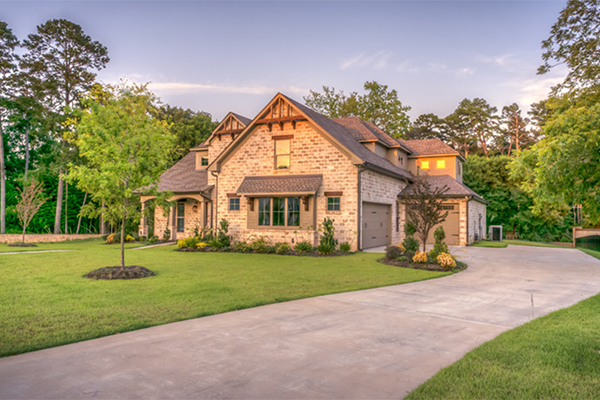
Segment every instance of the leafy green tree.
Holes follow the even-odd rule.
[[[165,121],[170,124],[170,129],[175,138],[174,157],[176,161],[189,153],[189,149],[200,144],[208,138],[217,125],[217,123],[213,122],[210,114],[203,112],[198,112],[178,107],[172,107],[168,105],[163,105],[156,110],[155,116],[160,120]]]
[[[534,141],[536,142],[540,139],[542,134],[542,130],[551,113],[551,111],[548,105],[549,99],[545,99],[535,103],[532,103],[528,112],[529,117],[529,121],[531,125],[531,133]]]
[[[138,193],[158,195],[156,187],[161,173],[168,167],[174,140],[165,122],[151,117],[151,112],[156,109],[156,97],[144,86],[134,85],[128,86],[123,84],[119,86],[106,86],[101,96],[94,92],[83,101],[84,109],[76,126],[77,134],[75,139],[85,163],[78,165],[71,165],[68,177],[70,181],[77,183],[77,187],[90,194],[95,202],[86,204],[81,213],[97,217],[102,214],[114,224],[121,223],[121,268],[125,267],[124,246],[126,234],[125,228],[127,219],[140,219]]]
[[[538,68],[538,74],[544,74],[550,71],[553,67],[563,64],[567,66],[569,71],[565,81],[556,89],[576,90],[600,85],[600,3],[596,0],[569,0],[566,7],[561,11],[557,21],[551,28],[550,37],[542,42],[544,64]]]
[[[62,138],[63,124],[68,117],[72,108],[81,95],[90,89],[95,80],[96,75],[94,71],[104,68],[109,61],[108,52],[105,46],[88,36],[79,25],[64,19],[52,19],[37,27],[37,34],[30,34],[23,44],[27,52],[21,59],[20,67],[29,77],[35,90],[40,96],[45,107],[57,113],[56,125],[51,129],[57,135],[56,139],[61,143],[61,152],[56,160],[59,175],[54,232],[56,234],[60,233],[61,218],[63,198],[63,172],[66,168],[65,162],[69,160],[73,151]]]
[[[513,145],[514,147],[518,158],[521,149],[531,144],[532,138],[530,137],[528,129],[529,119],[521,117],[521,111],[517,103],[514,103],[510,105],[503,107],[501,119],[502,127],[499,131],[497,138],[500,143],[499,147],[501,154],[505,154],[504,149],[506,149],[506,155],[511,156]]]
[[[5,143],[4,132],[4,122],[8,115],[8,110],[12,92],[12,79],[17,69],[17,60],[15,50],[19,43],[16,37],[4,21],[0,21],[0,234],[6,233],[6,173],[4,147]]]
[[[427,114],[422,114],[414,121],[412,129],[408,132],[406,136],[408,140],[419,139],[438,138],[444,141],[448,141],[448,125],[445,120],[432,113]]]
[[[498,117],[494,115],[498,109],[489,105],[485,99],[480,98],[476,98],[472,100],[466,99],[462,100],[456,110],[446,119],[451,127],[452,141],[460,145],[463,149],[463,153],[467,158],[470,145],[475,141],[478,147],[487,158],[488,154],[488,143],[493,139],[497,132],[498,124]]]
[[[405,107],[398,98],[397,90],[389,90],[387,85],[382,85],[375,81],[367,81],[364,85],[365,94],[359,94],[353,91],[348,97],[341,91],[336,93],[334,88],[323,86],[323,93],[312,91],[304,99],[307,105],[322,114],[330,118],[354,116],[373,123],[390,135],[397,138],[403,138],[411,128],[410,120],[407,113],[410,109],[409,105]]]
[[[579,98],[571,100],[562,99],[563,107],[555,111],[545,125],[543,131],[545,138],[532,147],[519,161],[511,164],[511,176],[521,178],[523,182],[522,187],[534,200],[533,212],[538,216],[549,212],[565,214],[574,205],[582,205],[586,224],[593,226],[600,225],[600,103],[596,101],[590,102]]]

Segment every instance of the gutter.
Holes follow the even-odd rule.
[[[414,183],[412,177],[403,176],[403,175],[396,173],[393,172],[387,169],[371,164],[365,161],[363,164],[359,164],[362,166],[366,169],[370,169],[391,177],[398,178],[404,181],[406,181],[410,183]],[[407,171],[407,175],[411,173]]]
[[[215,178],[215,197],[214,201],[211,202],[211,228],[215,227],[218,220],[217,218],[218,216],[218,173],[214,172],[215,171],[210,171],[212,176]],[[213,217],[215,222],[213,225]]]

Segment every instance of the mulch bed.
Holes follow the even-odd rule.
[[[416,263],[408,261],[403,261],[391,260],[385,257],[378,260],[377,261],[384,264],[392,266],[424,270],[433,271],[448,272],[450,271],[437,264],[426,264]],[[458,272],[467,269],[467,264],[457,261],[457,266],[451,272]]]
[[[131,279],[138,279],[156,275],[155,273],[142,266],[134,266],[126,266],[123,268],[119,267],[121,266],[105,267],[92,271],[82,277],[86,278],[108,280],[113,280],[120,279],[124,280]]]
[[[227,249],[225,250],[208,248],[202,249],[179,248],[174,251],[183,252],[196,252],[219,253],[228,253],[251,254],[267,254],[287,256],[314,257],[330,257],[345,256],[353,254],[353,252],[337,252],[329,254],[322,254],[317,251],[314,251],[299,253],[292,251],[287,253],[281,254],[274,252],[256,252],[250,251],[246,252],[236,251],[232,249]]]
[[[13,244],[8,244],[8,247],[37,247],[37,245],[36,244],[26,243],[11,243]]]

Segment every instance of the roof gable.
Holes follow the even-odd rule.
[[[438,138],[432,139],[408,140],[397,139],[399,142],[407,146],[413,150],[413,156],[440,155],[460,155],[458,151],[448,145]]]
[[[210,144],[215,138],[219,138],[223,135],[231,135],[234,140],[235,136],[241,133],[246,126],[251,122],[251,120],[238,114],[231,112],[229,112],[217,126],[213,131],[209,137],[201,144],[191,149],[194,150],[207,148]]]

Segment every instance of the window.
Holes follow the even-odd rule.
[[[296,197],[287,198],[288,205],[287,210],[287,226],[300,226],[300,198]]]
[[[300,197],[294,197],[286,198],[280,197],[274,198],[260,198],[258,214],[259,218],[259,226],[300,226]]]
[[[273,226],[285,226],[285,198],[273,198]]]
[[[275,169],[286,169],[290,168],[290,140],[275,140]]]
[[[427,169],[431,168],[429,166],[429,161],[421,161],[421,169]]]
[[[271,198],[259,198],[259,208],[258,212],[259,220],[259,226],[270,226],[271,222],[270,214],[271,208]]]
[[[177,205],[177,216],[176,214],[177,220],[177,232],[184,232],[185,226],[185,203],[183,202],[178,202]]]
[[[446,167],[446,165],[445,160],[437,160],[436,164],[436,168],[439,169],[445,169]]]
[[[340,211],[340,197],[328,197],[327,200],[328,201],[327,206],[327,210],[330,211]]]
[[[229,198],[229,210],[232,211],[236,211],[240,210],[240,198]]]
[[[207,166],[209,164],[208,159],[207,157],[202,157],[201,160],[201,165],[203,166]]]

